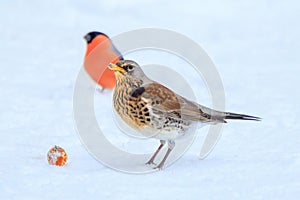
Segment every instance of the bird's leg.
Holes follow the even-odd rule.
[[[97,88],[97,90],[99,93],[103,93],[105,89],[104,87],[100,87],[102,88]]]
[[[160,145],[153,155],[150,159],[146,164],[150,164],[148,165],[153,164],[154,164],[154,160],[155,158],[162,148],[164,146],[165,142],[164,140],[160,140]]]
[[[168,149],[163,159],[156,168],[158,169],[162,169],[164,165],[164,164],[167,159],[169,155],[173,149],[175,145],[175,142],[172,140],[168,140]]]

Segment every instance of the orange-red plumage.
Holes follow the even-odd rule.
[[[90,32],[84,37],[87,43],[87,47],[84,59],[84,67],[87,72],[96,83],[97,83],[103,88],[113,89],[116,84],[116,80],[113,72],[107,68],[109,63],[116,63],[121,60],[123,60],[123,58],[119,51],[116,49],[108,36],[102,33],[98,32]]]

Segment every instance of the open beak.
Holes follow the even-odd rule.
[[[117,64],[110,63],[108,66],[108,68],[114,71],[118,71],[124,73],[126,72],[124,69],[116,65]]]

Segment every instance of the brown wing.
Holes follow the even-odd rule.
[[[160,84],[154,82],[144,86],[145,89],[142,94],[142,98],[147,99],[151,105],[153,110],[162,113],[166,116],[169,116],[174,118],[178,118],[185,119],[193,121],[212,122],[225,122],[223,116],[221,116],[222,112],[215,111],[188,100],[172,91],[166,87]],[[220,114],[218,116],[215,114]]]

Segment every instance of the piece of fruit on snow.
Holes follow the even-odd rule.
[[[68,158],[67,154],[64,149],[56,145],[55,145],[48,151],[47,156],[48,163],[51,165],[62,166],[66,164]]]

